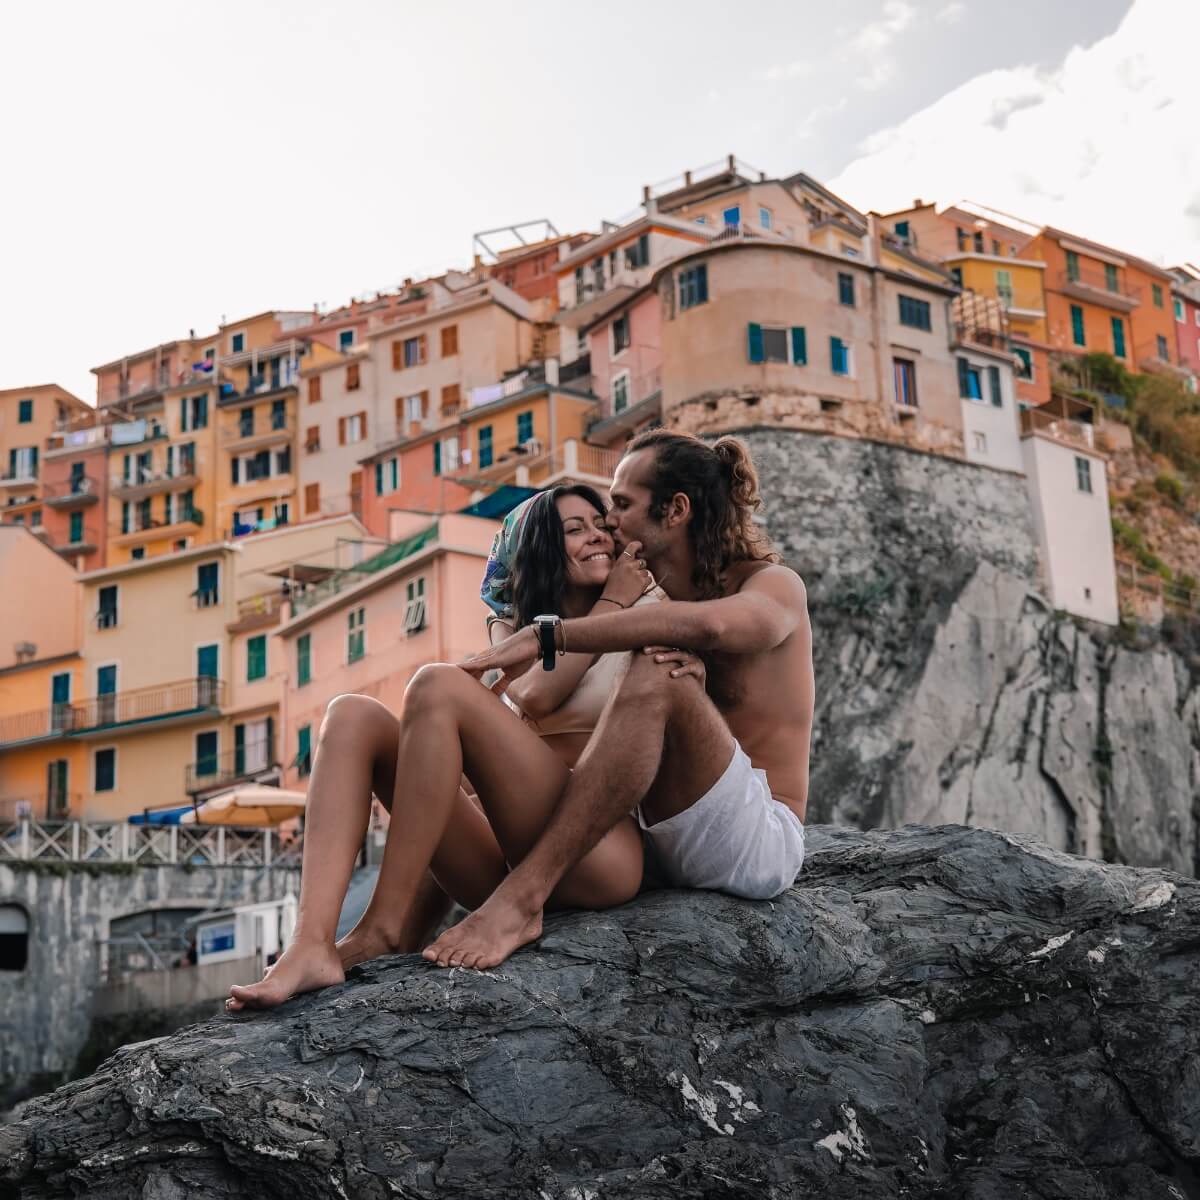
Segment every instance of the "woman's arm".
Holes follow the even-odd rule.
[[[504,692],[525,714],[535,720],[541,720],[561,706],[579,684],[586,672],[597,658],[597,654],[569,653],[558,657],[555,670],[551,672],[524,670],[514,675],[510,674]],[[498,620],[490,623],[489,632],[493,645],[509,636],[513,632],[511,624]],[[591,612],[605,612],[611,605],[597,603]]]

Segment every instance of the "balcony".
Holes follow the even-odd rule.
[[[185,790],[189,795],[195,797],[206,792],[216,791],[249,780],[261,781],[263,776],[273,772],[278,777],[281,765],[276,757],[274,739],[253,742],[229,752],[187,764]]]
[[[225,682],[214,678],[198,677],[158,686],[124,691],[83,701],[63,704],[0,718],[0,750],[24,744],[71,737],[101,737],[150,723],[179,722],[218,713],[225,698]]]
[[[234,634],[272,626],[280,621],[282,605],[285,598],[282,588],[237,601],[237,619],[227,625],[227,632]]]
[[[0,476],[0,488],[15,487],[36,487],[38,483],[37,467],[32,466],[27,467],[17,467],[14,473],[6,473]]]
[[[221,438],[223,447],[231,453],[236,453],[272,447],[290,442],[294,432],[292,425],[285,420],[283,424],[277,424],[273,421],[257,423],[251,426],[240,423],[222,430]]]
[[[175,529],[193,528],[204,524],[204,513],[197,508],[193,508],[182,513],[170,522],[163,518],[152,517],[145,521],[133,520],[127,528],[122,528],[119,521],[110,526],[110,539],[119,546],[146,534],[165,536]]]
[[[452,477],[467,487],[497,488],[510,484],[541,489],[563,482],[578,482],[607,487],[622,455],[621,451],[600,448],[568,439],[552,451],[534,454],[507,453],[487,468],[467,467]]]
[[[136,402],[159,396],[171,385],[171,372],[163,367],[151,378],[139,381],[122,380],[115,384],[99,390],[98,403],[100,407]]]
[[[1140,290],[1129,286],[1119,280],[1112,287],[1105,272],[1091,268],[1082,268],[1076,272],[1062,271],[1056,275],[1057,290],[1067,295],[1087,302],[1101,305],[1119,312],[1128,313],[1138,306],[1141,300]]]
[[[56,483],[43,485],[43,502],[45,506],[56,510],[74,508],[95,504],[99,499],[99,484],[96,479],[86,476],[80,476]]]
[[[82,808],[82,797],[80,793],[54,792],[0,798],[0,825],[26,820],[54,822],[66,821],[78,816]]]
[[[193,462],[184,461],[175,472],[169,470],[153,471],[135,471],[133,477],[113,476],[110,481],[110,493],[120,500],[134,500],[178,488],[185,489],[194,487],[198,480]]]
[[[1020,429],[1022,437],[1036,434],[1051,439],[1071,448],[1097,452],[1095,426],[1089,422],[1077,418],[1081,415],[1092,413],[1091,406],[1080,402],[1060,401],[1057,397],[1043,407],[1020,410]]]
[[[88,555],[96,552],[99,548],[101,537],[95,529],[85,527],[82,537],[77,541],[58,544],[52,544],[51,548],[62,557],[72,559],[81,555]]]

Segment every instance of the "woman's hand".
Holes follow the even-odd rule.
[[[486,650],[467,657],[457,664],[460,668],[478,678],[489,670],[498,669],[510,676],[517,674],[538,659],[540,653],[536,629],[531,624]]]
[[[601,598],[625,608],[631,607],[654,583],[647,569],[645,559],[641,557],[642,543],[635,541],[629,543],[625,550],[617,556],[604,588]]]
[[[671,664],[670,674],[672,678],[692,677],[699,680],[701,687],[704,687],[706,679],[706,669],[703,659],[691,651],[679,648],[660,646],[650,646],[643,649],[644,654],[653,656],[656,663]]]

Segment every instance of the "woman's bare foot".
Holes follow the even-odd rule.
[[[404,940],[375,927],[359,924],[337,943],[335,948],[339,956],[344,971],[359,963],[388,954],[413,952],[417,947],[413,945],[405,945]]]
[[[540,908],[531,911],[503,895],[503,884],[482,906],[459,923],[447,930],[423,951],[423,957],[441,967],[462,967],[483,970],[498,966],[520,947],[538,939],[542,932],[542,912]]]
[[[268,1008],[277,1006],[294,995],[327,987],[344,981],[344,971],[337,950],[327,943],[294,941],[284,952],[259,983],[251,985],[235,985],[230,988],[230,998],[226,1002],[227,1009],[233,1013],[246,1008]]]

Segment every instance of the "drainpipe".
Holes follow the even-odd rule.
[[[871,272],[871,283],[873,306],[872,318],[874,345],[874,354],[879,400],[891,424],[898,424],[898,417],[887,396],[884,344],[885,331],[884,308],[884,278],[882,272],[878,218],[875,214],[869,214],[867,220],[866,260]]]

